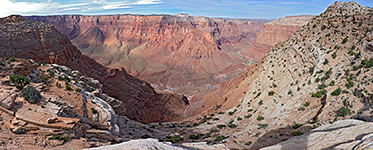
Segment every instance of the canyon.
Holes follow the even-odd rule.
[[[34,149],[38,148],[63,149],[120,149],[124,147],[128,149],[369,149],[373,147],[372,128],[373,93],[372,89],[373,43],[373,8],[362,6],[354,2],[336,2],[318,16],[290,16],[272,21],[266,20],[210,18],[184,14],[174,15],[117,15],[95,16],[68,15],[56,16],[30,16],[24,17],[15,15],[0,19],[0,115],[1,139],[0,147],[6,149]]]
[[[125,68],[129,74],[149,82],[155,88],[159,90],[168,90],[190,96],[211,89],[218,87],[222,82],[229,80],[240,72],[254,62],[240,54],[243,49],[248,48],[257,36],[263,23],[267,22],[270,20],[258,19],[237,19],[211,18],[200,16],[190,16],[186,14],[181,15],[167,15],[122,15],[100,16],[65,15],[61,16],[30,16],[25,18],[51,24],[58,30],[65,34],[82,53],[94,59],[102,65],[112,68]]]
[[[120,100],[112,103],[118,114],[126,115],[133,119],[140,119],[150,122],[154,121],[171,120],[174,118],[178,118],[183,115],[175,110],[181,109],[188,104],[187,98],[181,95],[176,95],[169,92],[163,92],[157,93],[150,84],[146,82],[133,77],[127,73],[125,69],[110,69],[101,65],[91,58],[84,55],[70,42],[68,38],[59,32],[50,25],[25,19],[20,16],[11,16],[1,20],[1,34],[0,38],[2,42],[0,43],[1,49],[0,56],[15,57],[33,59],[40,62],[64,65],[69,67],[74,70],[78,70],[84,75],[95,78],[103,84],[103,91],[108,94]],[[122,112],[124,107],[127,112]]]
[[[184,107],[176,111],[183,112],[184,118],[198,114],[205,108],[217,102],[206,102],[206,93],[215,93],[221,85],[223,89],[233,78],[238,76],[252,64],[261,60],[271,47],[280,42],[287,40],[314,16],[289,16],[269,22],[264,20],[209,18],[200,16],[178,15],[174,16],[166,15],[152,15],[148,16],[138,15],[89,16],[71,15],[63,15],[61,16],[29,16],[25,18],[51,24],[58,30],[63,33],[85,54],[105,66],[116,68],[124,67],[131,75],[149,82],[156,90],[169,90],[176,93],[184,94],[191,100],[186,109]]]

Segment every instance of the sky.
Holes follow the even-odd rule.
[[[93,15],[124,14],[142,14],[146,15],[151,14],[169,14],[174,15],[180,13],[188,13],[193,16],[223,17],[228,18],[260,18],[271,19],[278,18],[290,15],[317,15],[323,12],[327,7],[335,2],[335,0],[0,0],[0,17],[5,17],[14,14],[27,15],[25,16],[36,15],[55,15],[70,14]],[[365,6],[373,7],[373,0],[357,0],[358,3]]]

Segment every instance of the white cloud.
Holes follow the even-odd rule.
[[[74,2],[63,4],[58,3],[51,0],[45,0],[41,2],[39,0],[36,2],[23,2],[12,0],[0,0],[0,17],[5,17],[13,14],[28,15],[32,15],[36,14],[43,15],[49,14],[74,13],[85,12],[118,9],[125,9],[130,8],[135,5],[144,5],[159,4],[164,3],[160,0],[138,0],[130,2],[129,1],[105,0],[91,0],[83,2]]]
[[[132,8],[126,4],[114,4],[112,5],[106,5],[100,8],[104,9],[103,10],[115,9],[119,9]]]
[[[140,0],[131,4],[138,5],[146,5],[155,4],[159,4],[163,2],[160,0]]]
[[[13,0],[0,0],[0,17],[5,17],[14,14],[26,14],[31,13],[44,12],[48,10],[55,5],[56,5],[56,3],[50,0],[43,2],[36,3],[34,2],[16,2]]]
[[[105,0],[93,0],[93,3],[107,3],[107,1]]]

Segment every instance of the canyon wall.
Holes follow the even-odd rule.
[[[266,53],[270,51],[271,47],[275,46],[276,44],[287,40],[297,31],[302,28],[302,26],[308,23],[314,16],[310,16],[302,15],[300,16],[287,16],[284,18],[280,18],[268,23],[267,23],[263,25],[259,34],[255,41],[249,48],[244,50],[243,54],[249,58],[255,60],[260,60]]]
[[[91,57],[103,65],[112,68],[119,68],[123,67],[132,75],[150,82],[156,88],[162,90],[166,89],[192,95],[228,80],[244,69],[250,61],[244,57],[240,56],[241,51],[248,48],[254,40],[259,32],[261,27],[267,20],[232,19],[214,18],[209,18],[200,16],[178,15],[174,16],[168,15],[151,15],[147,16],[139,15],[84,16],[78,15],[64,15],[62,16],[32,16],[26,18],[51,24],[58,30],[65,34],[84,54]]]

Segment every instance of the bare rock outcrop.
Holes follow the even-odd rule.
[[[277,150],[286,149],[290,150],[309,149],[353,149],[357,150],[370,149],[373,147],[373,123],[349,119],[351,120],[343,120],[337,121],[332,124],[322,126],[312,130],[308,133],[297,137],[290,138],[289,140],[279,143],[275,145],[263,148],[260,150]]]
[[[203,142],[199,143],[186,143],[178,145],[179,144],[173,144],[170,142],[160,142],[156,139],[141,139],[139,140],[133,140],[126,142],[118,144],[100,147],[87,149],[85,150],[117,150],[125,148],[127,150],[178,150],[212,150],[210,149],[219,150],[228,150],[228,148],[223,144],[209,145]]]

